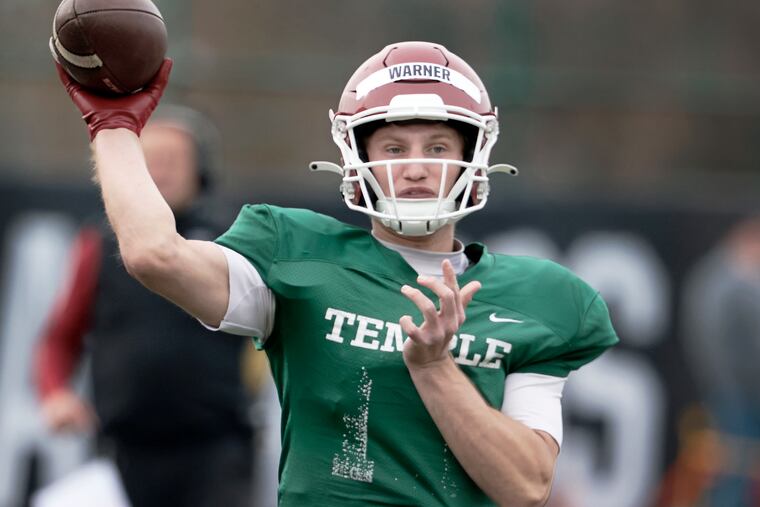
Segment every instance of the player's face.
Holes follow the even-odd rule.
[[[400,124],[391,123],[378,129],[366,138],[366,149],[369,161],[393,159],[432,158],[463,160],[464,140],[456,130],[440,122]],[[432,163],[406,163],[392,166],[392,175],[395,194],[397,198],[434,198],[438,197],[442,174],[442,164]],[[386,168],[382,166],[371,169],[384,193],[390,196],[390,187]],[[448,194],[461,172],[459,167],[449,166],[444,184],[444,195]]]
[[[199,182],[196,169],[196,156],[194,143],[189,134],[169,122],[157,122],[146,125],[141,134],[141,142],[149,171],[160,192],[171,208],[175,211],[181,211],[190,206],[197,195],[199,190]]]

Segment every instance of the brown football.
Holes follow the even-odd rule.
[[[157,7],[149,0],[63,0],[55,13],[50,47],[55,58],[73,79],[91,91],[107,94],[130,94],[140,89],[154,77],[163,62],[167,47],[167,33],[164,21]]]

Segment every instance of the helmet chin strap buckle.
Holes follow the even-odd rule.
[[[404,236],[426,236],[432,234],[446,224],[439,220],[406,220],[402,221],[396,220],[384,219],[380,221],[387,227],[388,227],[397,233]]]
[[[446,217],[436,218],[439,213],[448,214],[454,211],[457,204],[452,200],[447,199],[440,203],[435,199],[401,199],[393,201],[386,199],[379,199],[376,204],[376,208],[379,212],[393,217],[382,218],[381,223],[402,235],[409,236],[426,236],[434,233],[452,220]]]
[[[399,231],[401,234],[411,236],[422,236],[431,234],[436,231],[431,229],[431,225],[432,225],[430,221],[406,221],[401,224],[401,231]]]

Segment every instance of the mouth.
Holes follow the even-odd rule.
[[[423,187],[410,187],[397,192],[396,197],[399,198],[419,199],[426,198],[433,198],[437,197],[437,193],[427,188]]]

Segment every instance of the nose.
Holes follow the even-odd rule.
[[[413,162],[404,165],[402,169],[402,174],[403,178],[414,181],[422,180],[428,177],[429,171],[426,165],[421,163]]]
[[[409,162],[411,163],[404,164],[402,170],[402,174],[404,178],[414,181],[418,181],[424,179],[429,176],[429,167],[425,164],[417,162]],[[425,156],[424,152],[420,149],[414,149],[409,154],[409,158],[415,159],[420,158],[424,158]]]

